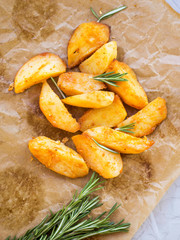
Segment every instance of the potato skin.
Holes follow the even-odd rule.
[[[104,73],[107,69],[110,64],[117,56],[117,43],[114,41],[112,41],[105,44],[100,48],[91,56],[79,65],[79,68],[81,72],[97,75]]]
[[[127,114],[127,113],[118,95],[115,95],[114,100],[112,104],[106,107],[97,109],[88,110],[78,121],[80,125],[80,129],[82,132],[88,129],[95,127],[102,126],[113,127],[117,126],[117,124],[121,122],[126,118]]]
[[[87,135],[94,139],[99,143],[107,147],[115,150],[121,153],[130,154],[135,154],[143,152],[153,145],[154,141],[147,140],[147,138],[137,138],[128,134],[124,133],[125,132],[116,131],[110,128],[101,126],[102,127],[98,127],[86,130],[83,134]]]
[[[140,137],[145,136],[150,134],[155,130],[156,126],[162,122],[167,116],[167,111],[165,99],[158,97],[150,103],[144,108],[138,112],[134,115],[128,118],[124,121],[122,123],[118,124],[118,127],[121,127],[128,124],[135,123],[135,126],[133,130],[131,131],[135,132],[130,134],[137,137]]]
[[[109,105],[113,102],[114,98],[114,93],[106,91],[95,91],[87,93],[86,93],[69,97],[62,99],[62,103],[63,102],[70,105],[79,107],[88,108],[100,108],[105,107]]]
[[[110,27],[107,25],[101,23],[93,22],[89,22],[87,23],[83,23],[78,26],[73,33],[69,41],[68,46],[68,64],[69,68],[75,67],[76,66],[80,64],[84,59],[88,57],[99,48],[104,44],[108,42],[109,41],[110,33]]]
[[[72,116],[68,111],[58,96],[56,95],[47,82],[43,83],[39,101],[40,108],[43,113],[47,119],[54,127],[62,129],[70,132],[74,132],[78,131],[80,127],[76,120]]]
[[[114,71],[115,73],[119,73],[123,74],[124,73],[129,73],[126,75],[122,77],[126,79],[129,81],[116,82],[116,84],[120,87],[116,87],[109,85],[108,84],[108,88],[112,91],[118,94],[123,101],[128,105],[137,109],[141,109],[145,107],[148,103],[147,95],[146,94],[139,82],[138,83],[137,78],[133,70],[126,64],[125,63],[114,60],[109,66],[106,72],[110,72]]]
[[[61,90],[68,96],[81,94],[93,91],[101,90],[106,88],[105,84],[99,81],[97,81],[92,78],[93,76],[94,75],[84,73],[76,72],[66,72],[68,73],[64,73],[59,76],[58,83],[57,83]]]
[[[90,168],[98,173],[98,174],[107,179],[117,177],[122,171],[123,167],[123,163],[120,154],[118,154],[112,153],[102,149],[102,148],[98,147],[90,137],[83,135],[77,135],[72,137],[72,139],[74,143],[79,154],[83,157],[87,164],[89,168]]]
[[[66,71],[66,65],[62,59],[58,56],[52,53],[42,53],[32,58],[21,67],[17,73],[15,77],[14,83],[15,93],[19,93],[24,91],[26,89],[36,84],[43,82],[49,78],[58,76],[62,73]]]
[[[82,177],[88,174],[89,170],[86,164],[81,156],[76,152],[59,141],[54,141],[51,139],[43,136],[39,136],[39,137],[33,139],[29,141],[29,149],[32,154],[43,164],[48,168],[62,175],[72,178]]]

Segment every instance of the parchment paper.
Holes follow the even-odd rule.
[[[120,1],[116,0],[89,0],[83,1],[73,0],[0,0],[0,48],[1,60],[0,69],[1,73],[0,84],[1,93],[0,98],[0,198],[0,238],[3,239],[9,235],[21,235],[24,231],[37,224],[48,213],[49,209],[56,210],[71,199],[75,189],[80,190],[90,177],[91,173],[85,178],[73,180],[54,173],[46,168],[36,160],[32,160],[27,144],[29,139],[40,135],[44,135],[56,140],[72,136],[51,126],[42,114],[39,108],[38,101],[41,85],[34,86],[21,94],[16,94],[8,91],[9,84],[12,83],[18,68],[31,57],[42,52],[54,52],[67,62],[67,44],[73,30],[81,23],[95,20],[89,9],[91,5],[95,10],[104,12],[124,4],[128,6],[126,10],[102,22],[111,26],[111,39],[116,40],[118,45],[118,59],[127,63],[133,68],[146,92],[150,101],[159,96],[166,98],[168,110],[168,118],[148,137],[156,142],[147,152],[136,155],[123,155],[124,167],[123,173],[118,177],[105,183],[105,188],[100,193],[104,205],[99,211],[110,208],[115,202],[122,203],[121,207],[114,216],[115,221],[123,217],[132,224],[129,233],[91,238],[95,240],[106,239],[124,239],[129,240],[147,217],[171,184],[180,175],[180,166],[179,155],[180,151],[179,130],[180,86],[179,82],[180,74],[180,59],[179,55],[180,31],[180,18],[163,0],[137,0],[133,1],[127,0]],[[82,113],[81,109],[70,108],[74,116],[79,117]],[[136,113],[134,109],[127,108],[129,114]],[[72,143],[69,139],[67,145],[73,147]]]

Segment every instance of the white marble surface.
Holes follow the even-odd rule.
[[[132,240],[180,240],[180,176],[172,185],[151,214],[141,227]]]
[[[179,13],[180,13],[180,0],[166,0],[166,1],[173,9]]]

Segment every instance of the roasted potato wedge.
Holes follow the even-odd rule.
[[[49,122],[55,127],[71,132],[75,132],[79,130],[79,125],[76,120],[76,119],[73,118],[64,105],[58,96],[56,95],[47,82],[44,82],[42,88],[39,102],[40,108],[43,113],[46,117]]]
[[[77,152],[61,143],[60,141],[54,141],[51,139],[43,136],[39,136],[39,137],[33,139],[29,141],[29,149],[32,154],[43,164],[48,168],[62,175],[72,178],[82,177],[88,174],[89,170],[84,160],[83,159]]]
[[[119,74],[128,73],[128,74],[122,77],[126,79],[129,81],[125,81],[117,82],[116,83],[119,87],[108,85],[108,88],[118,94],[123,101],[128,105],[137,109],[141,109],[145,107],[148,103],[147,95],[146,94],[139,82],[138,83],[137,78],[133,70],[126,64],[125,63],[114,60],[110,65],[108,68],[106,72],[110,72],[114,71],[116,73],[121,73]]]
[[[104,73],[107,69],[110,64],[117,56],[117,44],[115,41],[111,41],[111,42],[105,44],[100,48],[91,56],[79,65],[79,68],[81,72],[97,75]]]
[[[78,153],[83,157],[87,164],[89,168],[90,168],[98,173],[98,174],[107,179],[117,177],[122,171],[123,167],[123,163],[120,154],[117,154],[109,152],[105,150],[104,150],[98,146],[94,142],[90,137],[83,135],[77,135],[72,137],[72,139],[76,147]]]
[[[150,103],[144,108],[138,112],[134,115],[128,118],[117,126],[120,127],[133,123],[135,123],[135,127],[131,130],[135,133],[131,133],[131,135],[138,137],[140,137],[148,135],[152,133],[155,129],[158,124],[159,124],[166,118],[167,114],[166,102],[165,101],[163,98],[158,97]]]
[[[85,93],[99,90],[104,89],[106,88],[105,84],[96,80],[92,79],[93,75],[88,74],[84,73],[76,72],[66,72],[68,73],[64,73],[59,76],[58,83],[57,83],[61,90],[68,96],[81,94]]]
[[[100,108],[105,107],[109,105],[113,102],[114,98],[114,93],[106,91],[95,91],[87,93],[86,93],[79,95],[77,95],[65,98],[66,99],[62,99],[63,102],[70,105],[75,106],[86,108]]]
[[[76,66],[80,64],[84,59],[88,57],[99,48],[104,44],[108,42],[109,40],[110,34],[110,30],[109,26],[106,25],[101,23],[93,22],[89,22],[87,23],[83,23],[78,26],[73,33],[69,42],[68,47],[68,64],[69,68],[75,67]]]
[[[103,108],[97,109],[88,110],[78,121],[80,125],[80,130],[83,131],[94,127],[103,126],[112,127],[117,126],[117,124],[123,121],[127,115],[127,113],[119,97],[116,95],[112,104],[108,106]]]
[[[66,71],[66,65],[60,57],[52,53],[42,53],[32,58],[21,67],[17,73],[15,77],[14,83],[15,93],[19,93],[32,86],[41,82],[43,82],[49,78],[58,76],[62,73]]]
[[[107,127],[98,127],[86,130],[83,134],[87,135],[94,139],[99,143],[109,148],[117,151],[121,153],[131,154],[135,154],[143,152],[153,145],[154,141],[147,140],[147,138],[137,138],[128,134],[118,131],[112,129]]]

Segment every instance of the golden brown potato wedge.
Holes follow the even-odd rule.
[[[117,56],[117,44],[115,41],[111,41],[111,42],[105,44],[100,48],[91,56],[79,65],[79,68],[81,72],[89,73],[91,74],[98,75],[104,73],[107,69],[110,64]]]
[[[54,141],[51,139],[43,136],[39,136],[39,137],[33,139],[29,141],[29,149],[32,154],[43,164],[48,168],[62,175],[72,178],[82,177],[88,174],[89,170],[84,160],[83,159],[77,152],[61,143],[60,141]]]
[[[66,65],[60,57],[52,53],[42,53],[32,58],[21,67],[17,73],[14,81],[15,81],[14,85],[15,89],[15,93],[19,93],[32,86],[41,82],[43,82],[49,78],[58,76],[62,73],[66,71]]]
[[[158,97],[150,103],[144,108],[138,112],[134,115],[128,118],[117,126],[120,127],[133,123],[135,123],[135,127],[131,130],[135,133],[131,133],[131,135],[138,137],[146,136],[147,135],[153,132],[158,124],[159,124],[166,118],[167,114],[166,102],[165,101],[163,98]]]
[[[76,66],[80,64],[84,59],[88,57],[99,48],[104,44],[108,42],[110,34],[110,30],[109,26],[106,25],[101,23],[93,22],[89,22],[87,23],[83,23],[78,26],[73,33],[69,42],[68,47],[68,64],[69,68],[75,67]]]
[[[119,74],[128,73],[128,74],[122,77],[126,79],[129,81],[125,81],[117,82],[116,83],[119,87],[108,85],[108,88],[118,94],[124,102],[128,105],[137,109],[141,109],[145,107],[148,103],[147,95],[146,94],[142,87],[137,80],[137,78],[135,74],[131,68],[126,64],[125,63],[114,60],[110,65],[107,70],[106,72],[110,72],[114,71],[116,73],[121,73]]]
[[[79,130],[79,125],[76,120],[76,119],[73,118],[64,105],[58,96],[56,95],[47,82],[43,83],[43,84],[40,96],[39,105],[40,103],[40,108],[43,113],[46,117],[49,122],[55,127],[71,132],[75,132]]]
[[[59,76],[58,83],[57,83],[61,90],[68,96],[86,93],[89,92],[100,90],[106,88],[105,84],[96,80],[92,79],[93,75],[84,73],[76,72],[66,72],[68,73],[64,73]]]
[[[127,115],[127,113],[119,97],[116,95],[112,104],[108,106],[103,108],[97,109],[88,110],[78,121],[80,125],[80,130],[83,131],[94,127],[103,126],[112,127],[117,126],[117,124],[123,121]]]
[[[107,179],[117,177],[122,171],[123,167],[123,163],[120,154],[117,154],[109,152],[103,149],[98,146],[94,142],[90,137],[83,135],[77,135],[72,137],[72,139],[76,147],[78,153],[83,157],[87,164],[89,168],[90,168],[98,173],[98,174]]]
[[[113,102],[114,98],[114,93],[106,91],[94,91],[92,92],[86,93],[79,95],[77,95],[65,98],[66,99],[62,99],[63,102],[70,105],[86,108],[100,108],[105,107],[109,105]]]
[[[131,154],[135,154],[140,153],[146,150],[154,144],[154,141],[147,140],[147,138],[137,138],[128,134],[118,131],[112,129],[107,127],[98,127],[86,130],[83,134],[87,135],[94,139],[99,143],[109,148],[117,151],[122,153]]]

